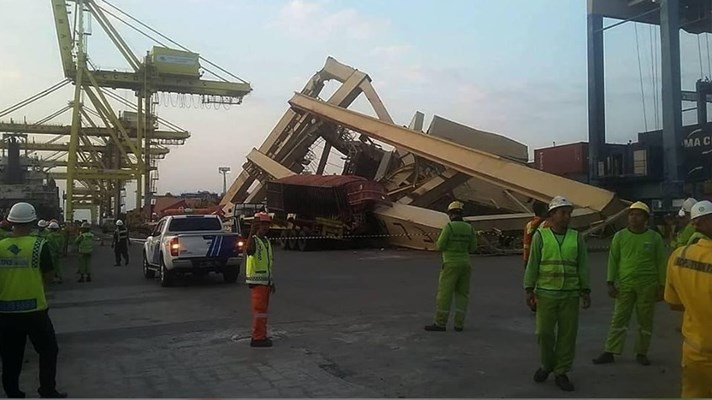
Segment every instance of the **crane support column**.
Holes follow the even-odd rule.
[[[598,163],[605,148],[606,139],[605,124],[605,100],[604,77],[604,43],[603,16],[589,12],[587,17],[588,25],[588,117],[589,139],[589,180],[594,183],[598,178]]]
[[[144,123],[145,119],[143,115],[143,95],[139,93],[137,104],[137,148],[139,151],[136,156],[138,161],[140,161],[143,153],[143,152],[148,153],[144,147],[142,143],[142,139],[144,134],[145,128]],[[142,205],[142,184],[141,175],[139,172],[136,176],[136,208],[140,209]]]
[[[680,148],[682,128],[682,108],[680,50],[680,8],[679,0],[661,0],[660,7],[662,78],[663,145],[664,159],[664,171],[665,181],[663,191],[668,197],[667,202],[671,201],[673,196],[678,196],[682,194],[682,186],[680,180]],[[670,202],[666,206],[671,207]]]
[[[144,150],[143,148],[144,162],[144,205],[149,206],[153,195],[151,187],[152,183],[151,178],[150,139],[152,130],[151,121],[153,113],[151,107],[151,98],[152,96],[150,92],[146,92],[145,101],[145,117],[144,117],[146,129],[144,131]],[[136,206],[140,208],[140,205]]]
[[[77,167],[77,152],[81,123],[81,106],[82,80],[86,65],[86,58],[84,42],[83,11],[83,0],[78,0],[77,15],[77,32],[76,32],[78,44],[77,63],[77,72],[75,82],[75,90],[73,102],[72,122],[69,145],[66,187],[65,221],[74,221],[74,194],[75,174]]]

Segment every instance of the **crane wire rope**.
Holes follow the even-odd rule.
[[[707,32],[705,35],[707,53],[708,69],[708,77],[712,77],[712,59],[710,55],[710,50],[709,35]]]
[[[61,81],[38,93],[9,107],[5,109],[0,111],[0,117],[2,117],[21,108],[50,94],[56,91],[69,84],[70,82],[67,78]]]
[[[643,114],[645,132],[648,132],[648,121],[647,116],[644,86],[643,79],[642,66],[640,52],[640,47],[638,31],[638,24],[634,22],[636,41],[636,49],[639,74],[639,78],[641,94]]]
[[[701,42],[700,37],[701,36],[697,35],[697,39],[698,53],[700,68],[700,79],[704,79],[703,65],[701,47]]]
[[[154,33],[185,51],[191,52],[188,48],[173,40],[151,27],[105,0],[103,2],[122,14]],[[238,80],[242,83],[248,84],[248,82],[231,73],[223,68],[199,55],[200,60],[204,61],[210,65],[227,74],[233,78]],[[213,71],[203,67],[204,70],[214,75],[219,79],[227,82],[229,81]],[[111,13],[100,5],[96,5],[107,13]],[[157,42],[159,41],[146,34],[144,35]],[[128,25],[128,23],[118,18],[117,19]],[[167,47],[164,43],[162,46]]]
[[[653,91],[653,102],[655,125],[655,129],[660,129],[660,101],[659,97],[661,94],[659,93],[658,76],[658,68],[657,35],[654,35],[654,29],[651,24],[649,27],[651,58],[651,68]]]

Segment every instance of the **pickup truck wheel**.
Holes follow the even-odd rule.
[[[297,238],[298,232],[295,230],[289,230],[288,233],[289,237],[288,242],[288,249],[291,250],[298,250],[298,242]]]
[[[310,241],[311,240],[306,237],[310,236],[310,232],[309,232],[305,230],[301,230],[298,234],[297,245],[298,250],[302,252],[309,251],[312,247]]]
[[[225,266],[222,273],[223,274],[223,278],[226,283],[236,283],[239,275],[239,266]]]
[[[287,230],[282,230],[280,234],[279,244],[281,248],[285,250],[289,250],[289,242],[286,237],[289,237],[289,231]]]
[[[143,255],[143,273],[145,278],[148,279],[154,279],[155,277],[155,271],[151,269],[150,269],[145,252]]]
[[[173,274],[169,271],[167,270],[163,260],[163,256],[161,254],[160,261],[160,283],[162,287],[168,287],[172,286],[173,282]]]

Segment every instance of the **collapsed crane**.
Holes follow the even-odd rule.
[[[263,185],[269,181],[307,172],[321,174],[332,147],[345,156],[346,162],[342,173],[358,175],[381,182],[387,188],[392,204],[380,206],[375,212],[385,232],[393,234],[392,242],[401,246],[433,250],[435,236],[448,217],[442,211],[446,202],[456,197],[489,209],[491,214],[470,218],[470,223],[479,228],[521,229],[525,219],[531,218],[531,203],[535,200],[547,202],[556,195],[567,195],[579,208],[575,213],[576,224],[608,223],[619,216],[625,205],[614,193],[530,168],[525,164],[527,156],[526,147],[500,136],[439,121],[441,127],[437,129],[436,118],[427,133],[422,131],[423,115],[418,112],[408,128],[394,124],[372,86],[370,77],[329,57],[323,69],[313,76],[304,89],[289,101],[290,107],[259,149],[252,149],[242,171],[222,200],[226,213],[231,214],[233,203],[262,201],[265,196]],[[376,113],[376,118],[346,109],[361,93],[365,93]],[[327,101],[317,98],[325,80],[338,80],[342,85]],[[315,162],[311,148],[321,139],[326,143],[316,169],[312,171],[305,167]],[[392,146],[393,151],[386,151],[376,141]],[[452,133],[458,129],[465,132],[459,136]]]

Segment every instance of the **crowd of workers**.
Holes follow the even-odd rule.
[[[651,341],[656,303],[664,299],[672,309],[684,312],[682,327],[682,397],[712,398],[712,202],[686,199],[679,213],[685,226],[668,245],[657,231],[650,228],[651,210],[644,202],[633,203],[627,211],[627,227],[615,233],[609,250],[607,280],[608,295],[616,300],[603,354],[591,360],[595,364],[612,363],[623,351],[626,333],[634,309],[639,327],[634,347],[637,363],[646,366],[652,364],[647,356]],[[574,386],[567,376],[575,358],[580,308],[586,309],[591,306],[591,287],[586,245],[581,234],[570,227],[573,204],[564,197],[558,195],[548,205],[540,203],[534,205],[535,217],[524,228],[524,285],[526,304],[536,315],[536,335],[540,352],[540,366],[532,376],[536,383],[545,382],[553,372],[556,386],[565,391],[574,391]],[[463,221],[462,203],[454,202],[447,208],[451,221],[443,227],[436,246],[442,253],[442,263],[437,294],[434,323],[424,327],[428,331],[446,331],[451,303],[455,302],[454,331],[463,331],[469,293],[470,255],[476,247],[476,233],[471,226]]]
[[[37,393],[44,398],[64,398],[68,395],[56,390],[56,369],[58,348],[54,330],[48,311],[48,306],[45,294],[45,285],[63,283],[62,257],[66,255],[70,244],[75,245],[78,261],[77,270],[78,282],[91,282],[91,264],[96,240],[89,223],[76,223],[62,226],[58,220],[39,220],[34,207],[28,203],[21,202],[14,205],[4,220],[0,221],[0,357],[2,361],[2,384],[8,398],[23,398],[27,395],[19,389],[19,379],[22,368],[26,341],[28,336],[39,356],[40,370],[40,385]],[[128,266],[128,232],[122,221],[117,219],[112,243],[118,267],[122,256]]]
[[[658,232],[650,228],[651,210],[644,202],[636,202],[628,208],[626,227],[615,234],[609,250],[607,279],[608,295],[616,300],[603,354],[592,360],[594,364],[612,363],[622,352],[631,316],[634,310],[639,327],[634,347],[637,362],[642,365],[651,365],[647,355],[652,335],[655,304],[664,299],[674,310],[684,311],[682,327],[682,397],[712,397],[712,222],[712,202],[687,199],[679,213],[687,224],[668,246]],[[2,381],[7,397],[26,397],[19,387],[19,377],[23,361],[25,343],[28,336],[40,356],[40,385],[38,392],[41,397],[60,398],[68,396],[56,390],[57,344],[45,297],[44,284],[63,281],[60,262],[62,242],[66,244],[57,221],[38,221],[34,207],[27,203],[17,203],[0,226],[0,352],[3,364]],[[536,314],[536,335],[540,352],[540,366],[534,373],[534,382],[545,382],[553,372],[556,386],[565,391],[574,391],[574,386],[567,376],[575,358],[580,308],[587,309],[591,306],[591,287],[586,244],[581,234],[570,227],[573,204],[564,197],[558,195],[547,205],[535,204],[536,217],[525,227],[524,256],[525,266],[524,285],[526,305]],[[450,220],[441,231],[436,245],[442,256],[434,322],[424,328],[428,331],[446,331],[454,300],[454,331],[463,331],[469,298],[471,257],[477,246],[477,234],[470,224],[463,220],[463,204],[455,201],[448,208]],[[272,347],[272,342],[267,336],[267,317],[270,295],[276,292],[272,271],[273,254],[268,235],[272,218],[264,211],[255,215],[245,248],[246,259],[245,276],[251,292],[253,323],[251,347]],[[81,233],[75,238],[79,256],[79,282],[91,281],[90,263],[94,240],[89,224],[83,224]],[[113,242],[117,266],[121,266],[121,256],[128,265],[128,232],[119,219]]]

